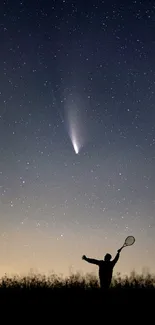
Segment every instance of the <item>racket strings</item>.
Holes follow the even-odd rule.
[[[126,239],[124,244],[126,245],[124,246],[128,246],[133,245],[134,241],[135,243],[135,238],[132,236],[128,236]]]

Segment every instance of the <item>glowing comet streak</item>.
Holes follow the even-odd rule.
[[[83,142],[81,137],[80,134],[80,123],[79,118],[76,113],[76,109],[74,108],[70,109],[69,108],[67,114],[68,122],[68,131],[70,139],[74,149],[74,150],[77,155],[82,147]]]
[[[80,153],[79,152],[79,148],[80,149],[77,142],[75,134],[72,132],[71,137],[72,144],[76,154]]]
[[[78,148],[76,144],[76,143],[73,142],[73,146],[76,154],[80,153],[79,152]]]
[[[66,102],[65,111],[65,117],[67,129],[68,134],[72,144],[75,154],[79,154],[79,153],[86,141],[86,134],[83,121],[85,120],[85,116],[81,108],[82,104],[77,100],[77,102],[74,100],[69,100]]]

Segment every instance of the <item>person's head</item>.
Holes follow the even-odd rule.
[[[104,261],[109,262],[111,260],[112,256],[108,253],[104,256]]]

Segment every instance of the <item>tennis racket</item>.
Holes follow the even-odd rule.
[[[125,240],[125,241],[123,245],[120,249],[121,250],[125,247],[133,245],[135,241],[135,238],[132,236],[128,236]]]

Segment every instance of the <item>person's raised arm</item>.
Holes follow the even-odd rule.
[[[117,252],[116,256],[115,257],[112,261],[113,266],[116,264],[120,256],[121,249],[120,248]]]
[[[84,255],[82,257],[83,260],[87,261],[87,262],[92,264],[99,265],[100,263],[100,261],[96,259],[88,258]]]

